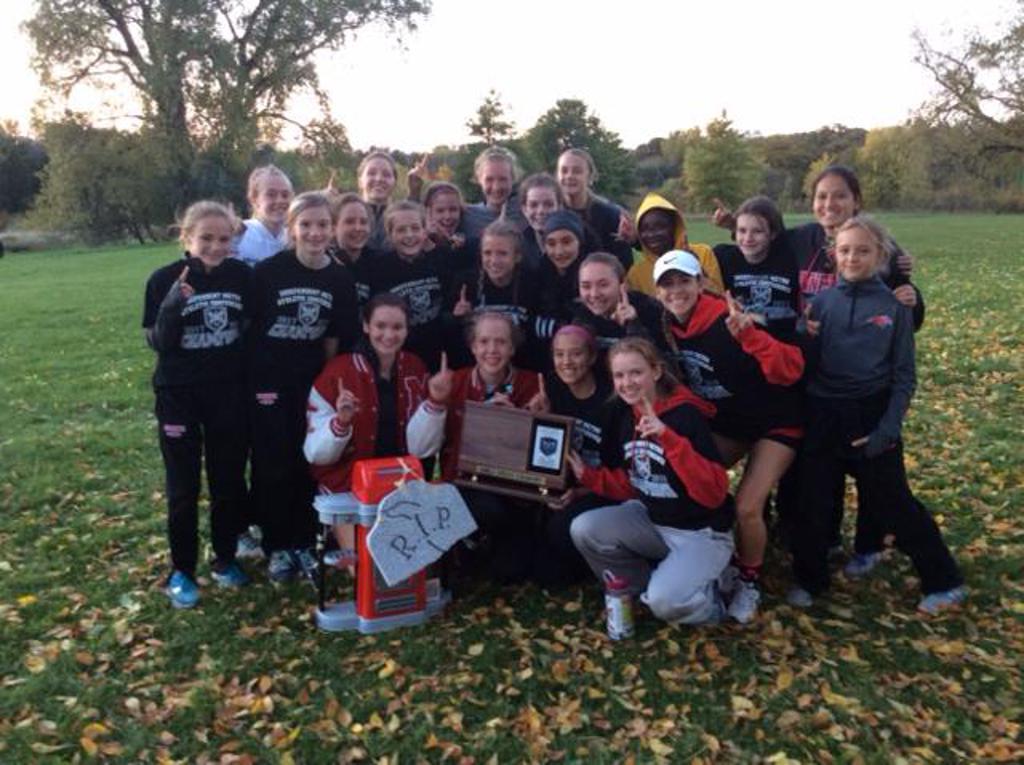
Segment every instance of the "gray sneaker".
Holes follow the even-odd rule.
[[[285,550],[276,550],[271,553],[268,563],[267,572],[270,580],[276,582],[285,582],[295,577],[298,571],[296,563],[289,552]]]
[[[306,548],[297,548],[290,551],[290,555],[293,561],[296,571],[313,582],[318,569],[318,562],[316,558],[310,550]]]
[[[742,624],[746,624],[750,622],[756,617],[761,596],[756,582],[738,579],[728,610],[729,617]]]
[[[799,608],[808,608],[813,605],[814,599],[810,592],[798,586],[795,586],[789,590],[786,597],[787,603],[792,606]]]
[[[863,578],[870,574],[878,565],[881,561],[881,552],[874,552],[872,553],[857,553],[846,564],[843,569],[845,575],[850,578]]]
[[[248,531],[238,534],[235,557],[237,559],[260,560],[265,558],[265,554],[258,540]]]

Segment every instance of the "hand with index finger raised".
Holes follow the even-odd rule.
[[[442,352],[441,357],[441,363],[439,371],[428,380],[428,392],[430,400],[434,403],[443,406],[447,404],[452,392],[453,384],[453,372],[448,368],[446,352]]]
[[[182,297],[187,300],[195,294],[195,289],[187,281],[188,275],[189,277],[190,268],[187,264],[185,266],[174,284],[178,289]]]
[[[550,412],[550,402],[546,393],[544,377],[543,373],[538,373],[538,391],[527,403],[525,408],[529,411],[535,413]]]

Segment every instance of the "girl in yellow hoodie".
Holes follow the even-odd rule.
[[[691,251],[700,262],[706,281],[705,288],[718,295],[724,292],[723,282],[718,263],[710,246],[703,244],[689,243],[686,233],[685,222],[681,213],[673,204],[659,194],[651,192],[646,195],[636,212],[637,232],[641,251],[627,275],[627,284],[629,288],[655,297],[655,286],[653,276],[654,263],[662,255],[671,250],[678,249]]]

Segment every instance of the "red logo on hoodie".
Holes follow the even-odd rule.
[[[883,329],[888,328],[893,326],[893,319],[887,315],[876,315],[867,319],[867,322],[879,328]]]

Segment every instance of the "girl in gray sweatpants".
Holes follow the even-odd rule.
[[[619,503],[586,512],[574,519],[570,530],[574,543],[599,580],[606,570],[628,582],[630,590],[651,608],[653,614],[669,622],[687,624],[717,623],[725,612],[716,582],[732,556],[733,546],[731,529],[735,513],[726,475],[705,420],[710,406],[672,378],[651,342],[638,338],[624,338],[611,347],[608,358],[616,393],[624,405],[606,437],[621,445],[614,464],[595,468],[586,466],[576,454],[569,458],[579,483],[596,493]]]

